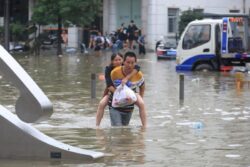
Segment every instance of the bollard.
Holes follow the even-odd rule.
[[[242,87],[243,89],[244,83],[244,74],[241,72],[237,72],[236,71],[235,76],[236,87],[239,91]]]
[[[91,98],[96,98],[96,75],[97,74],[93,73],[91,75]]]
[[[184,74],[180,74],[179,77],[179,98],[182,102],[184,99]]]

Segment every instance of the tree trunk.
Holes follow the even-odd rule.
[[[62,39],[61,40],[62,28],[62,18],[59,14],[58,16],[58,26],[57,37],[58,41],[57,44],[57,55],[62,55],[62,49],[61,45]]]
[[[9,27],[10,13],[9,15],[10,11],[9,12],[10,7],[10,3],[9,0],[5,0],[5,5],[3,6],[5,6],[4,10],[5,8],[4,13],[4,46],[7,51],[9,51],[10,34]]]

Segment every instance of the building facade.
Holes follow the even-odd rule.
[[[28,20],[28,12],[29,14],[28,8],[29,0],[9,0],[9,4],[10,8],[9,12],[10,18],[12,22],[16,22],[17,21],[23,24],[26,24]],[[3,26],[4,24],[4,13],[5,9],[4,4],[4,0],[1,0],[0,3],[0,26]]]
[[[249,15],[250,9],[250,0],[187,0],[146,0],[103,0],[103,32],[110,32],[115,31],[123,22],[127,26],[130,20],[134,20],[138,27],[142,28],[147,37],[147,47],[150,49],[154,49],[156,41],[163,37],[172,44],[176,44],[176,37],[179,36],[178,31],[178,23],[182,12],[189,9],[200,11],[204,13],[219,14],[230,14],[228,13],[236,14],[245,14]]]
[[[200,11],[204,13],[219,14],[227,14],[231,13],[244,14],[249,15],[250,11],[250,0],[182,0],[103,0],[103,22],[102,29],[104,34],[109,33],[118,29],[123,22],[127,26],[131,20],[135,20],[134,21],[139,28],[142,28],[143,33],[145,33],[147,37],[147,48],[154,49],[155,44],[157,40],[161,39],[162,37],[168,41],[172,44],[175,45],[179,36],[178,23],[180,19],[180,16],[184,10],[185,11],[189,9]],[[11,0],[11,9],[14,11],[11,11],[11,17],[17,18],[21,17],[24,23],[31,19],[32,13],[33,8],[37,0]],[[0,1],[0,26],[3,26],[3,10],[4,12],[3,3],[4,1]]]

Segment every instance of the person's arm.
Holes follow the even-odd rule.
[[[125,85],[131,77],[137,73],[138,71],[136,69],[132,69],[134,70],[124,78],[122,80],[122,85]]]
[[[125,85],[132,76],[136,74],[136,73],[140,71],[140,66],[139,65],[135,65],[135,66],[132,72],[126,76],[126,77],[122,79],[122,85]]]
[[[115,89],[116,90],[114,86],[110,86],[109,88],[108,86],[108,90],[113,93],[114,93]]]

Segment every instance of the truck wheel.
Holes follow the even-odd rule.
[[[210,71],[214,70],[212,66],[209,64],[200,64],[195,67],[195,71]]]

